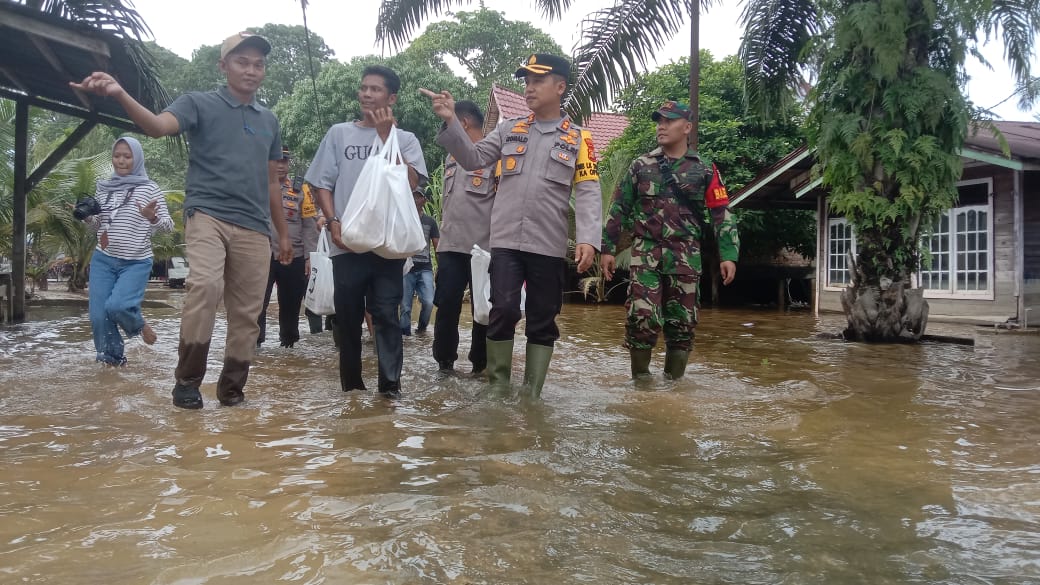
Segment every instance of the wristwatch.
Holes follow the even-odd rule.
[[[336,222],[340,222],[340,220],[336,215],[328,220],[330,222],[328,223]]]

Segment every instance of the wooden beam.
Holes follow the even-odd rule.
[[[984,152],[969,148],[963,148],[961,152],[962,157],[992,165],[1017,171],[1025,170],[1022,161]]]
[[[798,189],[795,193],[795,198],[800,199],[808,193],[820,186],[822,183],[822,177],[818,177],[814,179],[807,184]]]
[[[47,43],[46,39],[34,34],[29,33],[28,36],[33,44],[45,59],[60,76],[61,78],[70,80],[75,78],[65,68],[59,57],[58,57]],[[93,105],[91,100],[83,91],[72,88],[72,90],[84,107],[89,110],[93,109]]]
[[[26,242],[27,174],[29,109],[28,100],[16,101],[14,176],[12,243],[12,275],[13,309],[11,317],[12,322],[22,322],[25,318],[25,295]]]
[[[48,173],[97,125],[97,120],[85,120],[40,164],[27,179],[27,192],[31,192]]]
[[[111,55],[108,45],[102,40],[80,33],[69,30],[63,27],[47,23],[6,10],[0,4],[0,27],[8,27],[28,34],[35,35],[89,52],[101,55],[108,59]]]
[[[14,72],[7,68],[0,66],[0,74],[2,74],[14,85],[19,89],[27,94],[31,93],[29,88],[14,74]]]
[[[26,101],[29,105],[83,119],[95,120],[99,123],[135,133],[143,133],[143,131],[127,119],[118,118],[108,114],[96,111],[89,111],[61,102],[52,101],[33,96],[23,94],[0,87],[0,97],[9,99],[13,101]]]
[[[775,179],[807,157],[815,155],[815,149],[808,149],[807,149],[778,168],[774,169],[770,174],[758,180],[754,180],[754,186],[743,193],[735,199],[730,201],[729,205],[732,209],[759,190],[759,189]]]

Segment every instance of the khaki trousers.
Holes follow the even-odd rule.
[[[190,265],[182,313],[178,364],[175,373],[177,383],[198,388],[205,376],[208,354],[219,304],[223,298],[227,316],[227,330],[223,370],[217,384],[218,395],[239,394],[245,384],[259,332],[257,320],[262,307],[269,271],[271,250],[268,235],[218,220],[196,210],[185,217],[186,256]]]

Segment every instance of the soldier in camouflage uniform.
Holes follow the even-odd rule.
[[[697,324],[698,282],[702,270],[700,253],[702,229],[706,229],[709,215],[717,236],[721,261],[720,270],[724,285],[733,281],[739,252],[739,241],[735,220],[728,210],[728,197],[716,167],[705,165],[687,143],[692,127],[689,108],[674,101],[667,101],[651,117],[657,124],[658,148],[635,160],[615,191],[603,235],[602,269],[608,281],[613,275],[623,230],[632,233],[632,250],[625,344],[630,351],[633,378],[648,374],[652,351],[663,328],[667,348],[664,371],[666,376],[676,379],[684,375]]]

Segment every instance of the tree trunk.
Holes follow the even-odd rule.
[[[874,286],[864,286],[854,285],[844,290],[841,295],[841,303],[849,324],[843,333],[846,340],[876,342],[918,342],[926,329],[929,306],[923,295],[923,288],[912,289],[907,283],[894,282],[885,289]]]
[[[700,0],[695,0],[691,5],[691,24],[690,57],[689,102],[693,128],[688,139],[689,147],[696,151],[699,145],[699,99],[700,77],[699,44],[699,32]]]

